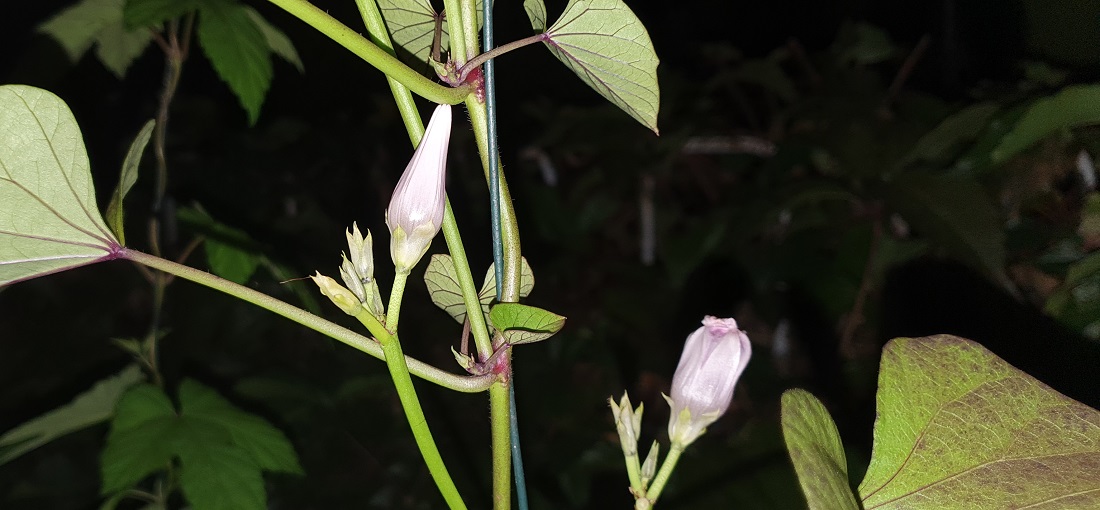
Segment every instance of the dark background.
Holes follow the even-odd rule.
[[[741,236],[739,220],[771,199],[770,176],[799,167],[791,153],[810,152],[789,136],[793,122],[769,95],[750,88],[739,98],[726,94],[720,78],[793,42],[803,48],[831,85],[857,96],[865,82],[880,96],[922,36],[930,43],[902,91],[902,102],[919,97],[951,110],[1017,85],[1026,59],[1068,69],[1072,83],[1094,79],[1100,54],[1100,1],[752,2],[629,2],[648,28],[661,61],[661,138],[606,104],[540,47],[526,48],[498,59],[501,147],[528,257],[538,281],[529,302],[570,317],[565,330],[551,341],[518,348],[515,357],[519,417],[534,508],[604,508],[628,506],[627,482],[605,398],[625,391],[646,405],[643,444],[665,437],[667,410],[662,400],[685,337],[705,314],[736,317],[754,340],[755,353],[730,412],[687,452],[662,501],[662,508],[791,508],[803,504],[778,429],[778,397],[786,387],[808,387],[831,407],[847,446],[855,482],[869,459],[877,351],[890,337],[950,333],[972,338],[1061,391],[1096,407],[1100,397],[1086,371],[1100,360],[1096,345],[1045,316],[1034,303],[1014,298],[964,263],[932,252],[899,264],[875,283],[874,300],[855,344],[843,346],[839,332],[850,298],[823,299],[811,284],[788,275],[816,271],[824,258],[848,262],[834,235],[867,227],[860,214],[836,215],[810,246],[780,242],[775,252],[760,252],[760,235]],[[171,200],[180,207],[198,203],[221,222],[248,232],[266,254],[304,276],[317,269],[335,276],[346,228],[353,221],[375,232],[381,282],[389,282],[383,209],[411,150],[381,74],[272,5],[249,2],[292,38],[307,68],[303,76],[280,59],[259,122],[249,127],[243,110],[196,48],[188,60],[173,108],[168,141]],[[197,378],[286,430],[302,460],[307,477],[269,476],[271,508],[434,508],[442,504],[416,452],[382,363],[322,336],[205,288],[177,281],[167,291],[161,361],[170,386],[184,377]],[[145,335],[151,320],[149,287],[129,264],[114,261],[0,289],[0,431],[56,407],[130,361],[109,339]],[[33,30],[66,2],[25,2],[0,18],[0,82],[41,86],[67,100],[83,130],[101,205],[106,204],[125,150],[141,125],[155,114],[164,57],[152,46],[119,82],[90,54],[71,64],[56,44]],[[98,460],[106,425],[69,435],[0,468],[0,508],[97,508]],[[419,383],[429,421],[470,508],[485,508],[489,502],[487,406],[483,395],[456,395]],[[476,276],[491,260],[487,197],[470,130],[459,123],[453,134],[448,186]],[[427,302],[420,266],[406,294],[402,334],[408,354],[456,371],[447,346],[457,344],[460,327]],[[857,69],[860,80],[830,82],[827,59],[848,22],[881,26],[900,51],[895,57]],[[784,144],[777,157],[684,155],[679,148],[693,136],[757,136]],[[658,257],[652,266],[638,258],[638,195],[644,175],[658,182]],[[144,218],[150,209],[151,159],[127,203],[129,244],[145,250]],[[524,37],[531,32],[519,4],[497,6],[498,42]],[[261,268],[250,285],[297,304],[288,287]],[[798,79],[798,106],[822,100],[842,111],[845,103]],[[352,27],[359,27],[353,1],[316,3]],[[546,184],[528,152],[545,152],[557,171],[557,185]],[[859,284],[859,257],[836,277]],[[168,249],[177,250],[195,234],[183,227]],[[782,350],[774,339],[783,323],[792,344]],[[322,315],[350,324],[334,307],[321,303]],[[207,268],[201,249],[187,263]],[[549,1],[551,20],[565,5]]]

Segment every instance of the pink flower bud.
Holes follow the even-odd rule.
[[[391,256],[398,273],[408,273],[420,260],[441,228],[445,207],[445,172],[451,125],[451,105],[439,105],[435,110],[420,143],[397,185],[386,213],[386,223],[391,233]]]
[[[705,428],[719,418],[729,407],[736,384],[751,357],[751,346],[748,338],[732,318],[722,319],[708,316],[702,321],[703,325],[688,337],[673,379],[671,397],[666,397],[672,409],[669,425],[669,436],[673,443],[685,447],[705,432]]]

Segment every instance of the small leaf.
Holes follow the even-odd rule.
[[[38,31],[48,35],[57,41],[65,51],[71,62],[79,60],[95,41],[100,31],[105,27],[120,20],[122,16],[123,0],[84,0],[61,11],[42,24],[38,26]]]
[[[245,10],[253,22],[261,31],[271,51],[288,62],[295,66],[300,73],[304,73],[304,66],[297,51],[289,37],[284,33],[265,19],[261,14],[251,7],[246,6]]]
[[[464,323],[466,316],[466,309],[462,294],[461,287],[456,276],[452,258],[445,254],[434,254],[431,259],[425,272],[424,279],[433,303],[453,317],[458,323]],[[489,306],[495,298],[495,265],[490,265],[478,295],[485,314],[489,314]],[[532,270],[525,258],[521,258],[521,282],[519,292],[521,297],[527,297],[532,290],[535,282]]]
[[[894,339],[884,347],[881,364],[872,460],[859,490],[865,508],[892,509],[943,509],[1053,507],[1061,509],[1092,509],[1100,507],[1100,479],[1096,475],[1096,466],[1100,465],[1100,412],[1064,396],[1012,366],[974,342],[945,334],[931,337]]]
[[[263,510],[267,508],[267,501],[261,472],[253,458],[242,448],[232,445],[222,445],[215,448],[196,436],[193,440],[194,447],[180,450],[180,487],[193,508],[200,510]]]
[[[543,0],[524,0],[523,6],[535,31],[540,32],[545,32],[547,24],[547,13]]]
[[[96,55],[102,64],[120,80],[125,77],[126,71],[135,60],[145,51],[152,39],[152,34],[146,28],[129,29],[119,20],[107,25],[100,30],[96,39],[97,44]]]
[[[1055,95],[1037,100],[1027,110],[1011,130],[1002,139],[991,155],[992,163],[1000,163],[1031,146],[1036,142],[1059,130],[1100,123],[1100,85],[1080,85],[1067,87]]]
[[[657,116],[659,108],[659,90],[656,69],[659,62],[647,31],[635,14],[620,0],[570,0],[563,14],[544,34],[544,41],[553,54],[593,89],[657,134]],[[536,9],[527,11],[534,28],[539,31],[537,15],[541,13]],[[525,9],[531,7],[525,3]]]
[[[206,237],[204,247],[210,271],[221,277],[239,284],[247,284],[260,264],[259,246],[243,231],[220,223],[199,207],[182,207],[177,214],[179,221],[200,232]]]
[[[157,28],[165,22],[182,16],[199,8],[199,0],[125,0],[125,5],[123,9],[123,18],[128,28]]]
[[[488,306],[495,297],[495,288],[496,284],[495,271],[495,263],[490,265],[485,277],[482,287],[479,292],[479,296],[483,305]],[[520,298],[528,297],[532,291],[535,284],[533,272],[525,257],[521,257],[521,276],[519,288],[519,294]]]
[[[79,128],[71,112],[61,99],[46,91],[23,85],[0,85],[0,286],[116,257],[120,245],[99,214],[86,151]]]
[[[501,303],[491,308],[490,315],[490,320],[496,330],[501,332],[507,342],[512,345],[517,345],[541,341],[549,338],[561,330],[567,318],[542,309],[517,303]]]
[[[411,54],[418,62],[427,63],[431,55],[437,19],[444,15],[436,13],[429,0],[378,0],[378,5],[395,46]],[[447,51],[449,47],[449,35],[446,21],[441,24],[440,45],[442,51]],[[482,0],[476,0],[475,7],[479,30],[482,25]]]
[[[145,124],[131,144],[123,163],[118,184],[107,207],[105,216],[108,223],[122,245],[125,245],[124,224],[124,213],[123,202],[130,189],[137,181],[140,162],[146,146],[152,134],[156,121],[151,119]]]
[[[848,476],[844,450],[835,424],[821,402],[808,392],[800,389],[791,389],[783,393],[781,418],[784,440],[798,476],[799,482],[811,510],[858,510],[860,506],[848,484]]]
[[[180,402],[182,413],[190,419],[212,423],[224,428],[230,434],[232,442],[254,458],[260,469],[297,474],[302,474],[302,469],[292,445],[283,433],[259,416],[244,412],[235,407],[213,390],[193,380],[184,380],[180,387]]]
[[[262,32],[252,20],[245,7],[236,3],[206,2],[201,6],[197,31],[198,39],[205,54],[222,80],[226,82],[237,97],[248,114],[250,123],[255,124],[271,82],[273,71],[268,45]]]
[[[70,402],[47,413],[26,422],[0,436],[0,466],[26,453],[65,435],[106,421],[114,415],[116,406],[125,390],[143,380],[143,375],[138,365],[129,365],[117,374],[97,382],[88,390],[78,395]]]

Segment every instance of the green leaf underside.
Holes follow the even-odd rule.
[[[1100,509],[1100,412],[1062,395],[1015,368],[974,342],[947,335],[894,339],[884,348],[881,364],[872,460],[859,490],[865,509],[943,509],[1014,508]]]
[[[547,15],[545,5],[543,0],[524,0],[523,7],[528,16],[533,28],[537,32],[545,32],[547,24]]]
[[[295,453],[283,434],[262,419],[235,408],[213,390],[194,381],[186,380],[181,385],[179,395],[181,411],[177,413],[166,395],[153,385],[141,385],[127,392],[120,402],[102,458],[103,494],[108,495],[126,489],[153,473],[164,469],[174,457],[180,460],[180,487],[196,509],[261,509],[267,507],[261,472],[265,470],[301,473]]]
[[[1059,130],[1100,123],[1100,85],[1080,85],[1067,87],[1055,95],[1038,100],[1028,109],[1011,130],[1002,138],[1000,143],[990,156],[994,163],[999,163],[1026,149],[1043,138]]]
[[[22,85],[0,85],[0,285],[31,278],[111,258],[120,245],[99,214],[86,152],[78,125],[71,112],[60,98],[44,90]]]
[[[453,317],[458,323],[463,323],[466,318],[466,309],[462,295],[461,287],[456,276],[453,261],[450,255],[444,254],[436,254],[431,257],[424,276],[425,283],[433,303]],[[489,306],[495,298],[495,266],[491,264],[481,288],[478,293],[484,314],[489,314]],[[521,261],[521,276],[520,297],[528,297],[534,285],[534,276],[527,261],[524,257]]]
[[[125,245],[124,224],[124,199],[137,180],[139,168],[142,156],[155,126],[155,120],[150,119],[139,132],[130,146],[121,169],[119,182],[106,209],[105,218],[122,245]]]
[[[196,0],[125,0],[125,5],[123,11],[123,18],[128,28],[158,28],[166,21],[180,17],[199,8],[200,1]]]
[[[251,7],[245,6],[245,11],[253,22],[262,33],[267,44],[272,52],[293,65],[300,73],[304,73],[304,65],[297,51],[289,37],[283,32],[266,20],[261,14]]]
[[[122,16],[123,0],[84,0],[59,12],[38,27],[38,31],[47,34],[56,40],[62,47],[66,54],[72,62],[79,60],[95,41],[99,32],[105,27],[120,20]]]
[[[390,34],[393,44],[414,56],[417,62],[427,63],[431,54],[436,25],[437,13],[428,0],[379,0],[378,5]],[[446,21],[441,26],[441,37],[440,41],[441,51],[446,51],[449,47],[449,35]],[[482,27],[482,0],[477,0],[475,7],[478,19],[478,27]]]
[[[844,449],[835,424],[823,404],[810,393],[800,389],[792,389],[783,393],[781,419],[784,440],[798,476],[799,482],[811,510],[858,510],[860,507],[849,485]]]
[[[541,341],[549,338],[561,330],[567,318],[542,309],[517,303],[501,303],[491,308],[490,315],[490,320],[494,328],[502,333],[505,339],[509,344],[516,345]]]
[[[137,365],[130,365],[117,374],[96,383],[88,390],[76,396],[72,401],[45,414],[24,423],[0,436],[0,466],[59,437],[106,421],[113,415],[116,406],[124,391],[144,379],[141,370]]]
[[[553,54],[593,89],[657,134],[657,117],[659,106],[659,90],[656,69],[659,62],[647,31],[635,14],[620,0],[570,0],[563,14],[545,33],[545,42]],[[545,8],[539,9],[524,3],[534,29],[539,30],[539,15],[545,17]]]
[[[100,62],[120,80],[125,77],[126,72],[130,65],[143,53],[152,40],[152,34],[146,29],[128,29],[120,19],[104,27],[99,31],[97,39],[96,55]]]
[[[251,124],[255,124],[273,75],[273,69],[267,42],[262,32],[253,21],[243,5],[218,2],[203,3],[200,11],[197,32],[199,43],[217,73],[236,95],[247,113]]]

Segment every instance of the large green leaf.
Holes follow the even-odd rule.
[[[111,418],[124,391],[144,379],[141,370],[137,365],[130,365],[117,374],[96,383],[88,390],[78,395],[70,402],[36,418],[26,422],[0,436],[0,465],[1,465],[62,436],[103,422]]]
[[[975,180],[964,177],[949,177],[910,173],[888,181],[886,192],[889,206],[897,211],[937,248],[945,250],[953,257],[968,263],[1011,292],[1013,287],[1005,272],[1005,255],[1003,221],[996,206],[986,192]]]
[[[121,244],[125,245],[124,225],[124,200],[130,189],[137,181],[140,162],[146,146],[152,134],[156,121],[151,119],[142,128],[131,144],[123,163],[118,183],[106,210],[105,216],[112,230],[119,239]]]
[[[296,67],[300,73],[304,73],[304,65],[299,56],[296,49],[288,36],[269,22],[258,12],[254,9],[246,6],[245,9],[250,18],[261,31],[267,44],[271,51]]]
[[[257,467],[255,459],[244,449],[234,445],[223,445],[217,448],[199,447],[180,450],[181,471],[179,480],[182,491],[195,510],[267,510],[266,496],[261,472]],[[202,443],[204,437],[196,435],[189,443]]]
[[[273,69],[267,41],[263,33],[253,21],[246,7],[237,3],[215,2],[204,2],[199,10],[198,39],[203,51],[220,77],[228,84],[248,114],[250,123],[255,124],[273,76]]]
[[[1056,94],[1036,101],[1024,114],[1010,131],[1002,138],[1000,143],[991,155],[992,163],[1000,163],[1029,147],[1041,139],[1059,130],[1100,123],[1100,85],[1080,85],[1068,87]]]
[[[835,424],[821,402],[808,392],[798,389],[792,389],[783,393],[781,418],[784,439],[804,494],[811,510],[856,510],[861,508],[848,484],[848,476],[844,450]]]
[[[166,21],[180,17],[199,8],[200,0],[125,0],[125,5],[123,11],[123,18],[127,27],[134,28],[157,28]]]
[[[859,491],[865,509],[924,509],[1025,508],[1100,509],[1100,412],[1062,395],[1015,368],[974,342],[946,334],[932,337],[895,339],[886,345],[882,355],[872,459]]]
[[[543,41],[554,55],[593,89],[657,134],[657,116],[659,108],[659,88],[656,71],[659,62],[647,31],[638,18],[622,0],[570,0],[563,14],[549,29],[545,30],[546,12],[540,0],[528,0],[523,4],[535,31],[544,31]]]
[[[105,224],[98,210],[86,152],[78,125],[71,112],[60,98],[44,90],[22,85],[0,85],[0,286],[14,282],[116,257],[120,244]]]
[[[118,403],[106,445],[101,455],[101,494],[108,495],[126,489],[154,472],[164,469],[173,456],[177,426],[176,415],[170,400],[159,388],[150,384],[142,384],[133,387],[125,393]]]
[[[443,13],[437,13],[428,0],[378,0],[378,4],[389,31],[393,44],[415,57],[417,62],[427,63],[431,54],[437,20],[443,20]],[[449,47],[449,35],[446,22],[441,22],[440,45],[442,51],[447,51]],[[475,10],[478,18],[478,28],[482,26],[482,0],[476,0]]]

